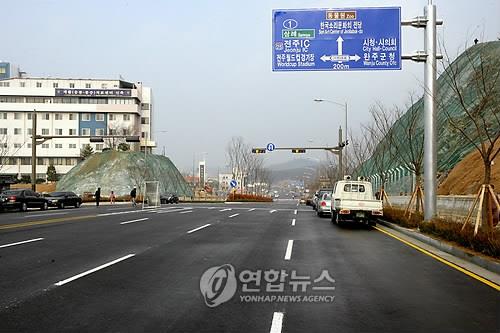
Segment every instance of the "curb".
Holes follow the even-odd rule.
[[[442,251],[479,266],[485,269],[500,275],[500,263],[498,263],[470,253],[463,250],[459,248],[425,235],[417,231],[410,229],[404,228],[395,224],[379,219],[377,222],[382,225],[395,230],[429,245],[430,245]]]

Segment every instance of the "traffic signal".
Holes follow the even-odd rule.
[[[292,152],[293,153],[305,153],[306,151],[306,149],[305,149],[296,148],[291,150]]]
[[[253,148],[252,151],[252,153],[258,154],[262,153],[266,153],[266,149],[262,148]]]

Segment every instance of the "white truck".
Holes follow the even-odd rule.
[[[376,199],[373,194],[372,184],[361,177],[356,180],[351,180],[351,176],[345,176],[344,180],[336,182],[333,191],[331,209],[331,221],[340,225],[346,222],[352,222],[363,223],[367,225],[376,225],[376,218],[383,216],[383,208],[382,201]]]

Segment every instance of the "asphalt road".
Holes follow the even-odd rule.
[[[408,246],[373,228],[337,227],[327,218],[317,218],[311,209],[291,200],[267,204],[197,204],[163,205],[160,209],[144,210],[123,206],[84,207],[73,209],[0,214],[0,331],[33,332],[85,331],[90,332],[470,332],[500,332],[500,293],[491,287]],[[226,264],[235,269],[235,279],[214,279],[200,291],[201,276],[215,277],[206,270]],[[243,288],[250,271],[261,278]],[[277,282],[270,283],[272,270],[278,271]],[[334,280],[318,279],[324,270]]]

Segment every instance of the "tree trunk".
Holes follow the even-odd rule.
[[[491,231],[493,227],[492,210],[492,199],[488,188],[486,188],[483,201],[483,207],[480,208],[483,209],[482,219],[481,224],[482,222],[482,229],[487,231]],[[483,159],[484,167],[484,177],[483,184],[489,186],[491,179],[491,161]]]
[[[420,205],[421,199],[421,191],[417,190],[419,187],[420,187],[421,181],[421,176],[420,172],[416,172],[418,173],[415,173],[415,180],[416,178],[415,185],[415,189],[416,191],[417,189],[416,205],[416,212],[419,213],[421,209]]]

